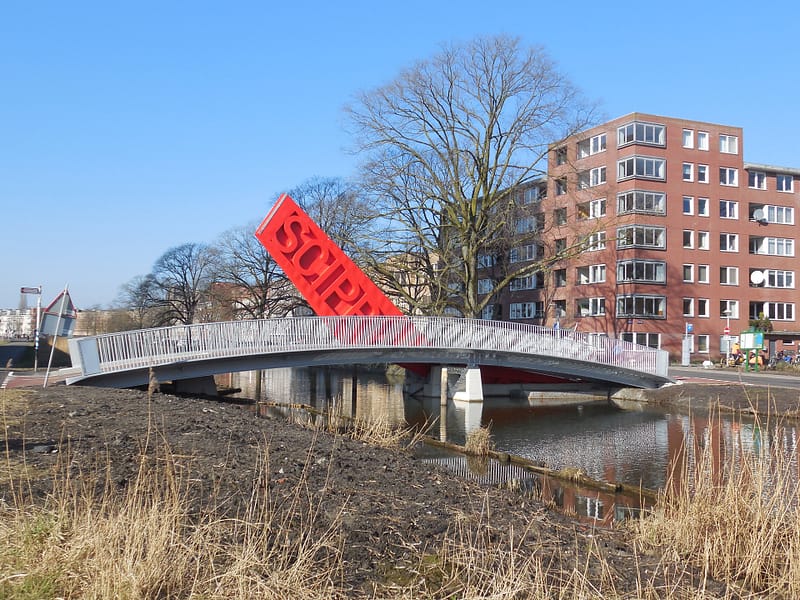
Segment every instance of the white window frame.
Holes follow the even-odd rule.
[[[738,201],[726,200],[722,199],[719,201],[720,213],[720,219],[727,219],[738,220],[739,216],[738,205]]]
[[[697,249],[702,250],[710,250],[710,233],[707,231],[697,231]]]
[[[735,233],[720,233],[720,252],[733,252],[731,253],[739,252],[739,235]]]
[[[710,202],[709,198],[703,197],[697,197],[697,216],[708,217],[710,216]]]
[[[793,183],[794,179],[792,174],[776,174],[776,191],[780,192],[789,193],[793,193]]]
[[[683,317],[694,317],[694,298],[688,298],[684,297],[683,300],[682,305]]]
[[[648,214],[666,214],[666,194],[661,192],[642,190],[633,190],[617,193],[617,214],[637,213]]]
[[[683,230],[682,235],[682,247],[686,249],[694,249],[694,230]]]
[[[739,319],[739,301],[730,299],[721,299],[720,302],[720,319],[727,319],[728,317],[731,319]]]
[[[639,144],[657,146],[662,147],[666,145],[666,127],[660,124],[638,121],[634,121],[619,127],[617,131],[618,137],[618,147],[625,146],[631,144]]]
[[[628,259],[617,262],[617,283],[624,282],[633,282],[662,284],[666,283],[666,262],[640,259]]]
[[[720,177],[719,179],[720,185],[731,187],[738,187],[738,169],[731,167],[719,167],[719,173]]]
[[[709,166],[704,164],[697,164],[697,182],[707,184],[709,183]]]
[[[739,286],[739,268],[734,266],[720,266],[720,286]]]
[[[766,179],[766,174],[764,171],[752,170],[748,172],[748,186],[752,189],[767,190]]]
[[[768,269],[764,271],[765,278],[764,287],[778,289],[795,289],[795,276],[794,271],[788,270]]]
[[[738,136],[727,134],[719,134],[719,149],[720,153],[729,154],[738,154]]]
[[[690,149],[694,149],[694,130],[690,129],[683,129],[682,134],[682,147]]]
[[[682,275],[684,283],[693,283],[694,279],[695,265],[690,263],[682,264]]]
[[[684,162],[682,165],[682,180],[688,182],[694,181],[694,163]]]
[[[662,181],[666,179],[666,158],[635,155],[621,159],[617,161],[617,180],[620,181],[635,178],[658,180]]]
[[[704,131],[697,131],[697,149],[703,151],[709,151],[709,133]]]
[[[491,293],[493,287],[492,280],[488,278],[479,278],[477,284],[477,294],[486,294]]]
[[[702,284],[710,284],[710,265],[704,264],[697,264],[697,283]]]
[[[694,196],[683,196],[683,215],[694,215]]]
[[[698,298],[696,305],[696,312],[698,317],[708,318],[710,315],[710,300],[707,298]]]
[[[636,247],[662,249],[666,249],[666,228],[658,226],[632,225],[617,228],[617,248],[631,248]],[[627,231],[630,231],[630,243],[625,238],[628,236]]]
[[[606,248],[606,234],[603,230],[603,232],[596,232],[589,235],[585,240],[585,250],[591,252],[603,250]]]

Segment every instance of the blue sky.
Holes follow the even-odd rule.
[[[5,0],[0,13],[0,308],[17,308],[20,286],[43,286],[43,303],[49,303],[67,283],[79,309],[112,304],[122,284],[150,271],[155,260],[169,248],[188,242],[212,242],[227,230],[261,220],[279,193],[315,176],[351,178],[358,159],[347,150],[351,142],[341,109],[354,95],[392,80],[401,68],[433,55],[443,43],[502,33],[521,37],[525,44],[542,45],[561,71],[611,118],[635,111],[742,126],[745,161],[800,167],[797,148],[800,137],[797,26],[800,10],[796,3],[634,2],[429,1],[381,2],[238,1],[37,2]]]

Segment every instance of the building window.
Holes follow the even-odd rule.
[[[708,151],[709,147],[709,137],[708,132],[698,131],[697,134],[697,149],[700,150]]]
[[[595,297],[591,298],[583,298],[576,300],[576,315],[581,317],[596,316],[600,316],[605,315],[605,298],[601,297]]]
[[[694,248],[694,232],[691,230],[683,230],[683,248],[691,249]]]
[[[694,264],[683,264],[683,283],[692,283],[694,280]]]
[[[683,163],[682,168],[682,176],[683,180],[689,182],[693,181],[694,177],[694,167],[693,163]]]
[[[683,317],[694,317],[694,298],[683,298]]]
[[[543,302],[537,301],[538,302],[511,303],[509,307],[509,318],[513,320],[541,318],[543,317]]]
[[[764,279],[765,287],[772,288],[783,288],[794,289],[794,272],[786,270],[775,270],[769,269],[763,272],[765,277]]]
[[[561,226],[566,225],[567,221],[567,208],[556,208],[553,213],[554,217],[554,221],[556,226]]]
[[[683,214],[690,215],[694,214],[694,198],[691,196],[683,196]]]
[[[559,179],[556,179],[555,184],[555,193],[558,197],[558,195],[563,195],[567,193],[567,181],[564,177]]]
[[[542,272],[537,272],[533,274],[513,279],[512,280],[509,285],[509,291],[517,291],[542,288],[544,284],[544,276]]]
[[[701,298],[697,298],[697,317],[704,317],[708,318],[710,314],[709,309],[710,303],[709,299]]]
[[[635,156],[624,159],[618,161],[618,180],[622,180],[634,177],[663,180],[665,179],[665,167],[666,163],[665,159],[650,157]]]
[[[607,135],[603,133],[581,141],[577,145],[577,154],[579,159],[602,152],[606,150],[606,145]]]
[[[720,218],[727,219],[738,219],[738,202],[734,201],[726,200],[720,200],[719,206],[720,208]]]
[[[567,274],[566,269],[557,269],[553,271],[554,281],[556,287],[565,287],[567,284]]]
[[[709,206],[709,198],[697,197],[697,212],[698,216],[708,217],[710,213]]]
[[[583,189],[600,185],[606,183],[606,166],[598,167],[578,173],[578,188]]]
[[[606,281],[606,264],[599,264],[582,267],[578,267],[576,270],[577,277],[576,282],[579,285],[602,283]]]
[[[509,263],[523,262],[535,260],[544,254],[542,245],[538,244],[530,244],[511,249],[509,256]]]
[[[487,294],[491,292],[493,288],[493,283],[491,279],[486,278],[482,278],[478,280],[477,290],[478,294]]]
[[[755,254],[775,256],[786,256],[790,257],[794,256],[794,240],[790,238],[762,237],[750,236],[750,254]]]
[[[721,153],[734,154],[738,154],[738,137],[732,135],[720,134],[719,139],[719,150]]]
[[[682,136],[682,146],[689,149],[694,148],[694,131],[690,129],[683,129]]]
[[[709,265],[699,264],[701,265],[697,265],[697,282],[700,283],[707,284],[710,282],[709,273]]]
[[[721,318],[739,319],[739,300],[720,300],[720,314]]]
[[[662,296],[636,295],[617,296],[617,316],[628,317],[657,318],[665,318],[666,308],[666,298]]]
[[[631,282],[654,283],[666,283],[666,263],[662,261],[632,260],[619,261],[617,265],[617,283]]]
[[[730,186],[738,186],[738,170],[735,168],[724,167],[720,167],[719,172],[719,181],[721,185]]]
[[[481,314],[481,319],[486,320],[491,320],[495,318],[495,304],[488,304],[482,309]]]
[[[662,249],[666,247],[666,229],[663,227],[632,225],[617,229],[617,248],[623,248],[634,247],[657,248]]]
[[[564,146],[554,149],[555,161],[555,165],[561,165],[566,164],[567,160],[567,148]]]
[[[517,221],[516,228],[516,233],[521,234],[541,231],[544,227],[544,215],[540,213],[530,216],[521,218]]]
[[[766,188],[766,173],[761,171],[749,171],[748,176],[748,184],[750,188],[765,190]]]
[[[697,248],[700,250],[710,250],[710,241],[709,243],[710,236],[709,232],[705,231],[697,231]]]
[[[720,233],[720,251],[725,252],[738,252],[738,234],[726,233]]]
[[[621,214],[628,213],[666,214],[666,195],[661,192],[634,190],[628,192],[624,192],[617,195],[617,212]]]
[[[592,219],[602,217],[606,215],[606,198],[597,199],[577,205],[577,217],[579,220]]]
[[[661,146],[665,146],[665,126],[642,122],[633,122],[618,128],[618,146],[634,143]]]
[[[709,169],[708,165],[698,164],[697,167],[697,179],[698,183],[709,183]]]
[[[656,333],[634,332],[624,332],[619,335],[621,340],[656,349],[660,349],[660,334]]]
[[[557,238],[554,242],[554,252],[557,254],[563,253],[567,247],[567,238]]]
[[[739,272],[738,267],[722,266],[720,269],[720,285],[731,285],[735,286],[739,285],[739,278],[738,276]]]
[[[770,223],[794,225],[794,208],[792,207],[774,206],[770,205],[765,207],[765,211],[767,222]]]
[[[525,205],[535,203],[541,201],[543,194],[541,188],[535,185],[525,189],[522,193],[522,203]]]
[[[776,187],[777,191],[786,192],[793,192],[793,175],[778,174],[776,177]]]
[[[597,251],[602,250],[606,248],[606,236],[605,232],[598,232],[591,234],[585,238],[584,245],[586,251]]]
[[[697,352],[702,353],[709,353],[710,350],[709,343],[710,336],[707,334],[701,334],[697,336],[698,343],[697,346]]]
[[[773,321],[795,321],[794,303],[774,302],[750,302],[750,318],[755,319],[759,318],[759,314],[763,313],[765,317]]]

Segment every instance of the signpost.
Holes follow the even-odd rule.
[[[39,340],[40,334],[39,328],[40,326],[41,302],[42,287],[41,285],[37,287],[22,287],[20,291],[23,294],[30,294],[37,295],[37,305],[36,318],[34,330],[34,374],[36,374],[38,369]]]

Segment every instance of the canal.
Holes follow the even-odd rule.
[[[700,456],[707,454],[717,466],[729,460],[747,460],[777,449],[784,458],[783,464],[797,477],[797,426],[785,423],[773,425],[701,412],[690,414],[637,405],[624,410],[605,402],[546,408],[532,407],[518,398],[488,398],[484,403],[465,403],[448,400],[446,411],[441,408],[439,399],[405,395],[402,380],[394,380],[383,369],[355,369],[277,369],[263,372],[261,400],[283,403],[309,404],[319,410],[328,410],[334,405],[346,415],[366,419],[378,419],[393,425],[428,424],[432,436],[459,444],[464,444],[467,433],[480,427],[489,427],[494,445],[497,450],[528,459],[555,470],[567,468],[578,469],[593,479],[610,483],[621,483],[655,490],[682,483],[670,479],[671,464],[687,464],[686,474],[690,474]],[[254,398],[256,375],[251,372],[231,375],[231,386],[242,388],[241,396]],[[429,450],[429,458],[447,461],[453,469],[469,474],[468,461]],[[487,467],[483,465],[473,477],[487,479]]]

